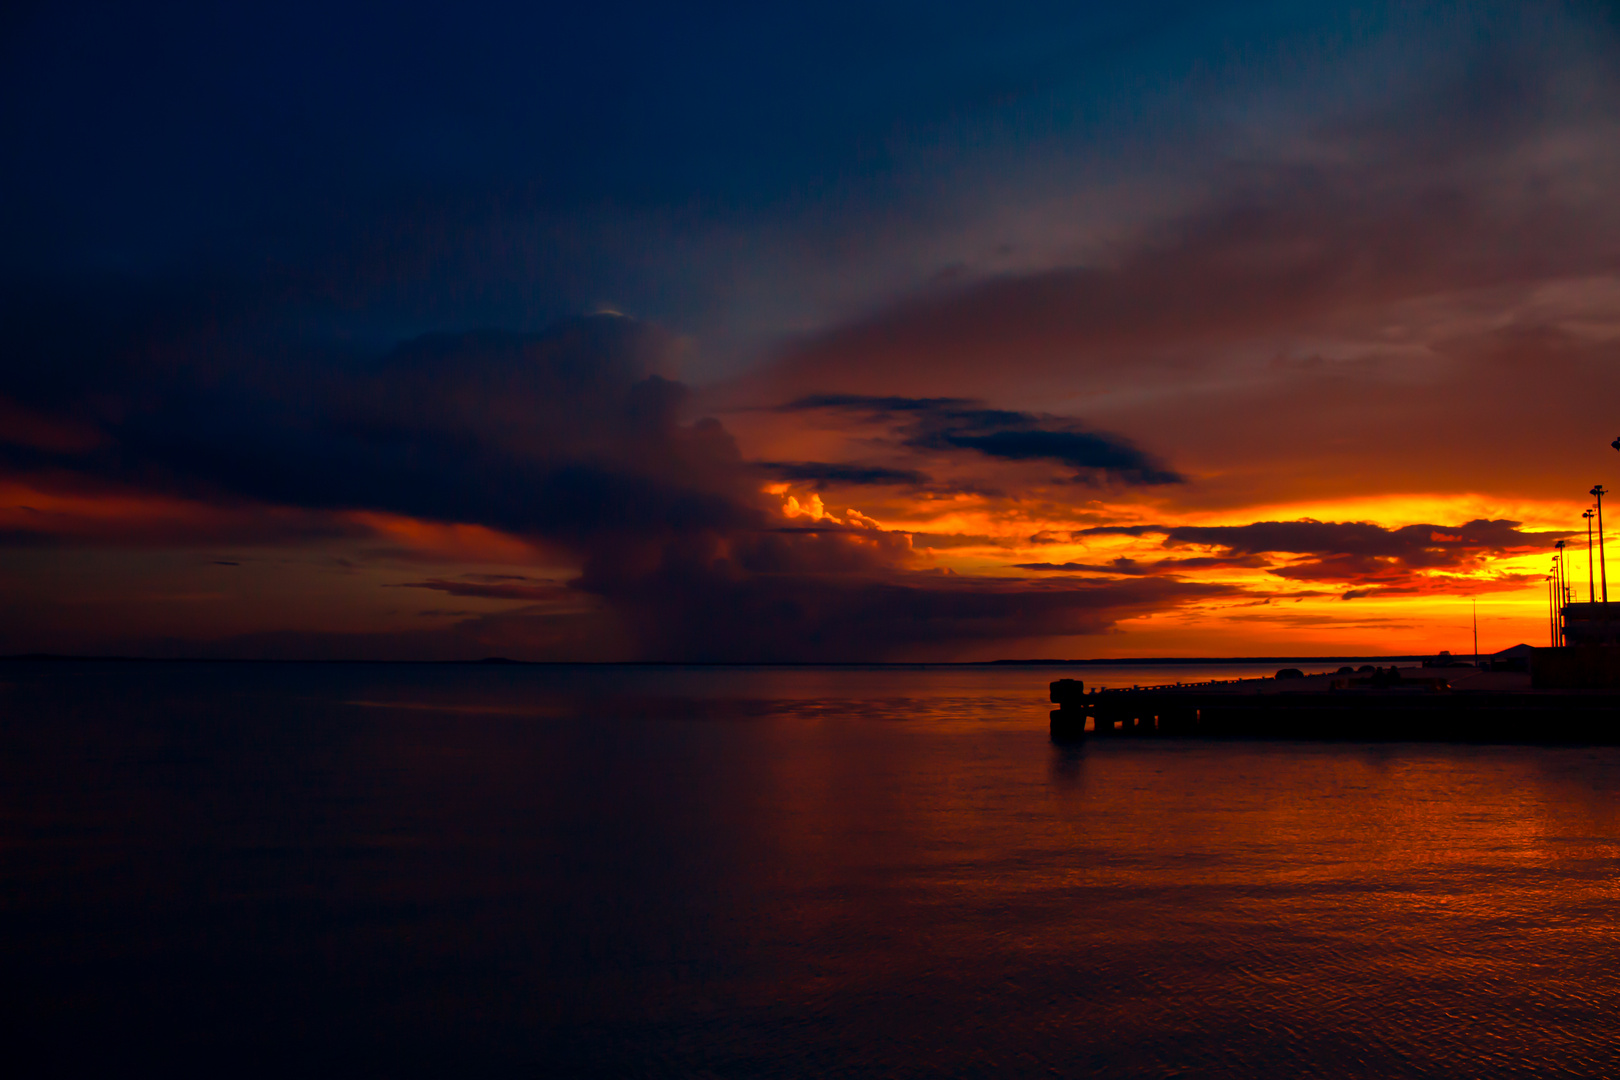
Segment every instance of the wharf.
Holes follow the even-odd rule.
[[[1098,737],[1237,737],[1312,740],[1620,744],[1620,688],[1549,689],[1533,687],[1530,673],[1462,668],[1401,668],[1398,674],[1339,673],[1085,691],[1079,679],[1051,683],[1051,733],[1055,742]]]

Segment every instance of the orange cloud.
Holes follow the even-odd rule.
[[[85,481],[77,477],[56,475],[43,477],[0,479],[0,532],[13,544],[84,545],[117,547],[279,543],[337,537],[356,530],[321,513],[302,509],[237,503],[220,504]]]
[[[407,516],[374,511],[349,511],[342,514],[342,518],[366,529],[380,539],[398,546],[405,555],[449,561],[514,564],[520,565],[534,562],[540,554],[532,544],[510,534],[478,524],[433,522]]]

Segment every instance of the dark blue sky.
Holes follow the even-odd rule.
[[[1346,119],[1452,75],[1463,51],[1510,47],[1526,20],[1439,6],[1340,4],[828,4],[787,11],[756,6],[277,4],[271,5],[41,5],[11,19],[0,85],[0,132],[14,165],[4,177],[0,267],[12,282],[73,290],[75,281],[183,293],[207,276],[226,319],[383,342],[424,330],[496,325],[529,330],[606,304],[711,341],[699,365],[731,368],[770,339],[870,305],[964,262],[1051,258],[1005,215],[1021,204],[1097,188],[1093,213],[1115,223],[1152,217],[1228,182],[1226,171],[1281,152],[1310,125]]]

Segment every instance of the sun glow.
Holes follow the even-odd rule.
[[[1123,619],[1107,639],[1052,643],[1054,651],[1076,655],[1381,653],[1471,650],[1476,611],[1485,651],[1545,637],[1547,617],[1546,576],[1556,535],[1570,537],[1570,580],[1584,595],[1586,570],[1579,504],[1570,501],[1505,499],[1478,494],[1405,493],[1336,501],[1280,503],[1209,511],[1176,508],[1167,501],[1111,504],[1099,501],[1078,508],[969,495],[891,500],[880,514],[832,513],[821,492],[790,492],[786,484],[770,488],[790,519],[856,524],[908,534],[918,559],[956,574],[1062,585],[1165,579],[1209,587],[1210,594],[1149,615]],[[1322,551],[1236,549],[1222,532],[1206,543],[1177,538],[1172,531],[1183,528],[1251,530],[1268,524],[1357,528],[1401,541],[1390,550],[1351,556]]]

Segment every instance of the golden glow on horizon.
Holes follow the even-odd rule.
[[[1405,567],[1392,560],[1355,579],[1283,575],[1315,556],[1271,553],[1248,564],[1166,568],[1162,576],[1231,589],[1231,593],[1120,621],[1113,636],[1053,643],[1058,655],[1372,653],[1471,652],[1476,604],[1483,653],[1547,638],[1547,576],[1553,553],[1550,544],[1544,548],[1465,552],[1454,565]],[[1212,511],[1177,512],[1166,504],[1091,504],[1081,519],[1049,513],[1050,508],[967,496],[910,500],[879,520],[851,507],[829,507],[819,492],[790,493],[790,485],[776,484],[769,492],[783,500],[784,516],[839,521],[911,533],[918,562],[964,575],[1027,579],[1041,575],[1019,563],[1076,564],[1095,569],[1051,572],[1051,580],[1126,581],[1151,576],[1139,568],[1166,559],[1213,558],[1222,550],[1215,545],[1165,544],[1163,536],[1069,535],[1097,524],[1240,526],[1263,522],[1369,523],[1391,531],[1419,523],[1454,529],[1474,520],[1516,520],[1524,531],[1568,531],[1571,543],[1570,585],[1575,600],[1586,597],[1585,539],[1580,516],[1585,504],[1572,501],[1501,499],[1477,493],[1407,493],[1318,502],[1297,502]],[[1115,559],[1132,560],[1113,573]]]
[[[884,566],[1061,587],[1161,588],[1168,599],[1120,609],[1112,631],[1039,642],[981,642],[969,656],[1247,655],[1471,651],[1473,604],[1478,603],[1481,650],[1546,641],[1549,543],[1459,551],[1451,533],[1473,519],[1517,521],[1525,532],[1562,532],[1570,536],[1570,582],[1574,599],[1586,598],[1583,502],[1497,498],[1475,493],[1409,493],[1322,502],[1292,502],[1213,510],[1180,508],[1155,493],[1127,500],[1099,490],[1095,499],[1069,507],[1045,498],[957,492],[881,498],[857,508],[846,492],[775,483],[764,489],[789,525],[834,527],[874,557],[837,572],[884,573]],[[256,504],[219,504],[113,488],[78,488],[35,477],[0,482],[0,528],[100,548],[136,545],[144,550],[296,546],[327,553],[329,562],[371,567],[350,588],[307,575],[309,612],[339,601],[357,616],[341,621],[376,630],[389,624],[404,595],[389,591],[374,604],[360,604],[355,592],[398,583],[399,567],[422,561],[458,565],[471,577],[491,572],[564,578],[578,571],[572,560],[482,524],[433,522],[375,510],[331,513]],[[1373,556],[1338,567],[1323,553],[1268,552],[1243,557],[1215,544],[1167,543],[1164,535],[1085,534],[1088,528],[1138,525],[1223,527],[1299,521],[1370,523],[1392,531],[1415,523],[1435,526],[1437,560]],[[452,620],[532,606],[535,600],[514,593],[409,603],[410,618]],[[216,596],[177,571],[165,598]],[[130,619],[158,625],[149,602],[129,592]],[[220,621],[199,612],[197,630]]]

